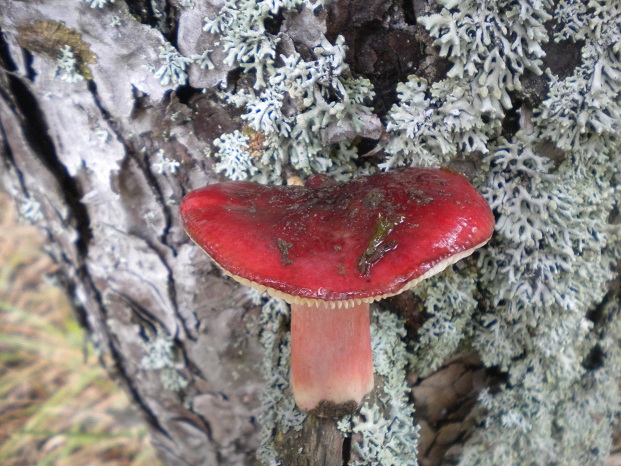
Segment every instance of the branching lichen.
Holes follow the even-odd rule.
[[[214,140],[214,144],[219,150],[215,155],[219,157],[220,161],[215,165],[214,170],[217,172],[224,172],[227,177],[233,180],[245,180],[256,174],[258,170],[253,163],[252,156],[249,151],[249,137],[237,130],[232,133],[223,134],[220,138]]]
[[[256,456],[262,464],[269,465],[279,464],[277,453],[274,446],[274,437],[277,431],[283,433],[291,429],[299,430],[307,416],[297,408],[289,387],[289,375],[290,345],[289,338],[279,339],[279,329],[289,319],[289,307],[282,299],[257,296],[256,292],[250,292],[249,297],[254,303],[262,303],[262,310],[260,322],[262,329],[260,339],[264,351],[263,372],[266,385],[262,395],[262,410],[259,418],[261,426],[260,438],[261,444]]]
[[[462,275],[449,269],[440,275],[427,280],[412,291],[424,300],[425,311],[429,316],[418,331],[418,336],[413,346],[412,366],[419,375],[424,377],[434,372],[446,359],[454,353],[465,338],[471,335],[471,322],[478,303],[473,297],[475,293],[476,283],[471,273]]]
[[[549,0],[530,2],[523,0],[513,2],[497,0],[482,3],[471,0],[460,2],[453,0],[443,0],[438,3],[444,7],[440,13],[419,18],[420,23],[426,27],[440,49],[440,55],[449,58],[453,64],[447,78],[430,86],[426,81],[415,76],[398,86],[400,103],[392,109],[387,127],[394,135],[386,149],[392,154],[382,165],[382,169],[412,164],[419,165],[441,165],[457,155],[476,152],[487,153],[489,139],[500,135],[502,119],[506,110],[512,107],[510,92],[522,90],[521,77],[526,70],[541,75],[542,44],[549,40],[544,23],[550,19],[551,4]]]
[[[186,70],[187,66],[193,62],[192,58],[182,56],[173,45],[167,42],[163,47],[160,47],[159,57],[163,63],[160,68],[154,71],[155,78],[159,80],[163,86],[174,85],[186,85],[188,77]]]
[[[397,85],[398,101],[388,114],[388,155],[378,167],[384,170],[407,165],[440,165],[475,154],[482,163],[482,174],[476,181],[498,218],[495,237],[474,259],[417,289],[429,317],[420,328],[411,359],[415,370],[424,377],[460,348],[476,348],[486,366],[505,372],[506,384],[482,393],[475,412],[481,422],[467,440],[459,464],[599,464],[607,451],[612,420],[619,407],[616,386],[620,361],[617,318],[604,331],[595,315],[612,316],[619,297],[602,306],[621,251],[618,224],[610,223],[620,202],[621,98],[621,7],[618,2],[566,0],[490,0],[485,2],[438,0],[438,12],[416,19],[428,31],[441,55],[451,61],[452,67],[444,79],[431,83],[416,75]],[[277,47],[283,37],[266,32],[265,22],[278,11],[314,6],[300,1],[227,0],[217,16],[206,21],[206,30],[220,35],[228,66],[238,66],[251,77],[252,89],[240,85],[234,93],[221,93],[227,101],[246,110],[243,120],[263,141],[258,151],[251,147],[251,135],[239,131],[221,136],[217,142],[219,161],[215,168],[231,178],[281,183],[286,165],[304,174],[327,172],[336,179],[344,179],[360,171],[352,162],[357,156],[349,141],[373,127],[374,117],[364,101],[373,93],[368,80],[352,76],[345,61],[344,39],[318,41],[303,57],[290,47]],[[381,402],[365,405],[360,413],[338,423],[341,430],[358,436],[362,442],[353,446],[363,464],[412,464],[417,431],[410,425],[412,409],[404,400],[403,361],[375,348],[377,371],[388,379]],[[263,441],[267,446],[279,422],[296,412],[290,397],[275,395],[288,387],[283,356],[287,342],[268,341],[275,329],[265,332],[267,354],[279,354],[269,384]],[[580,42],[582,61],[567,77],[559,77],[542,67],[548,40]],[[524,87],[525,77],[545,81],[549,89],[542,101],[529,102]],[[509,109],[521,116],[519,129],[506,129]],[[396,351],[402,337],[397,330],[391,343],[382,343]],[[264,446],[261,458],[268,463],[276,457]],[[398,422],[404,436],[396,441],[392,423]],[[395,421],[398,409],[406,414]]]
[[[174,392],[180,392],[187,386],[189,382],[178,370],[173,350],[173,339],[161,330],[152,338],[151,338],[144,344],[145,354],[141,361],[142,369],[157,371],[163,386],[166,390]]]
[[[71,48],[69,45],[65,45],[61,50],[61,54],[58,59],[56,65],[55,73],[63,82],[74,83],[85,80],[84,78],[79,72],[77,61]]]
[[[406,381],[406,368],[409,358],[404,339],[406,332],[402,319],[389,312],[373,312],[373,316],[378,322],[371,325],[371,333],[374,368],[374,372],[382,377],[381,392],[378,396],[378,402],[373,404],[365,403],[359,413],[352,416],[351,425],[352,434],[357,434],[352,445],[357,460],[351,463],[356,466],[373,465],[417,466],[416,458],[419,428],[413,423],[414,407],[408,400],[409,388]]]
[[[180,162],[176,160],[168,158],[162,149],[160,149],[154,154],[157,160],[157,161],[153,163],[153,167],[157,173],[162,174],[160,175],[170,174],[172,175],[176,173],[180,165]]]
[[[360,131],[379,129],[379,121],[372,116],[371,109],[363,103],[374,95],[370,82],[363,78],[354,78],[349,75],[349,68],[345,61],[344,39],[339,36],[333,45],[325,37],[313,50],[314,59],[306,60],[297,52],[280,56],[281,65],[276,66],[276,46],[281,38],[265,31],[265,21],[282,9],[290,9],[302,6],[314,8],[315,4],[298,0],[278,1],[228,0],[216,18],[208,19],[204,28],[211,33],[218,33],[227,56],[224,61],[228,66],[239,65],[246,73],[253,72],[255,88],[248,90],[240,89],[235,95],[227,94],[226,98],[234,105],[246,108],[247,112],[243,117],[251,129],[263,134],[267,138],[262,156],[250,160],[256,169],[252,179],[261,182],[281,183],[283,167],[289,165],[304,174],[330,172],[341,179],[349,177],[357,169],[352,162],[357,153],[348,146],[349,139]],[[228,141],[223,135],[220,141]]]
[[[458,345],[472,345],[480,354],[485,365],[506,371],[509,383],[495,392],[483,392],[477,411],[484,425],[469,438],[459,464],[470,465],[522,464],[534,460],[536,464],[601,464],[608,448],[612,421],[619,408],[616,387],[618,376],[611,372],[620,365],[618,337],[598,335],[592,311],[603,301],[619,258],[619,226],[609,224],[620,197],[618,186],[621,112],[621,6],[602,1],[561,1],[554,7],[551,2],[501,1],[476,2],[444,0],[441,12],[419,19],[435,39],[441,53],[454,63],[446,79],[431,85],[416,76],[398,86],[400,102],[391,110],[388,127],[393,136],[387,147],[391,155],[381,167],[385,169],[408,164],[439,165],[476,151],[483,154],[487,176],[477,181],[497,216],[496,236],[478,259],[479,275],[449,275],[450,290],[433,281],[418,291],[431,317],[422,326],[414,349],[419,371],[429,364],[433,368]],[[557,24],[554,40],[583,40],[581,64],[563,80],[546,71],[550,91],[530,120],[528,107],[522,117],[522,130],[508,139],[501,137],[501,123],[507,109],[515,105],[510,96],[521,91],[523,73],[542,74],[543,45],[548,39],[544,23],[554,16]],[[597,367],[588,362],[599,349],[604,340],[608,348]]]

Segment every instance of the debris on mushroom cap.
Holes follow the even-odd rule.
[[[271,293],[289,301],[310,304],[321,301],[352,303],[369,302],[402,292],[471,253],[490,239],[495,220],[485,200],[463,176],[445,169],[408,168],[387,173],[358,178],[346,183],[313,183],[309,186],[265,186],[247,182],[227,182],[211,185],[188,194],[181,203],[181,212],[187,232],[225,271],[243,283]]]

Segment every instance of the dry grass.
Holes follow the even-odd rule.
[[[64,292],[44,278],[54,270],[53,262],[40,250],[42,240],[36,228],[17,223],[15,210],[9,198],[0,192],[0,465],[84,465],[155,466],[159,464],[149,442],[147,432],[125,395],[107,376],[94,357],[84,358],[89,349],[82,330],[75,321]]]

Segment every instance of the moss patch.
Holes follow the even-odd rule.
[[[84,42],[81,35],[73,29],[69,28],[62,23],[46,20],[39,20],[29,23],[23,24],[18,27],[18,33],[17,40],[20,46],[32,53],[49,57],[53,60],[57,60],[62,54],[61,50],[65,45],[69,45],[77,61],[78,69],[79,73],[85,78],[91,80],[92,76],[88,65],[96,63],[96,56],[90,49],[88,44]]]

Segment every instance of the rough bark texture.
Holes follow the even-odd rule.
[[[212,98],[206,95],[191,105],[181,103],[179,95],[166,90],[144,69],[146,56],[155,62],[158,47],[165,42],[161,32],[132,18],[125,4],[114,11],[122,18],[122,28],[107,28],[110,14],[99,14],[85,4],[53,2],[10,2],[2,8],[2,79],[0,99],[1,169],[4,185],[19,202],[29,198],[39,204],[42,216],[35,219],[48,235],[49,251],[61,265],[66,282],[75,299],[80,320],[86,325],[103,363],[131,395],[144,414],[162,459],[170,464],[253,464],[257,443],[255,422],[262,383],[257,363],[260,359],[253,311],[243,307],[236,286],[220,274],[186,238],[177,216],[177,204],[186,191],[214,181],[201,150],[236,119],[223,106],[214,107]],[[66,42],[69,29],[97,59],[90,67],[91,79],[69,84],[55,77],[56,41]],[[173,358],[148,365],[143,362],[152,342],[166,335],[173,336]],[[153,170],[157,150],[182,163],[176,176]],[[166,387],[166,374],[189,383],[181,392]]]
[[[121,0],[101,12],[84,3],[52,0],[5,0],[0,10],[0,172],[4,186],[20,204],[34,203],[42,214],[30,216],[47,233],[49,253],[59,262],[66,285],[75,299],[77,314],[90,334],[103,364],[129,392],[144,414],[161,457],[170,465],[255,465],[259,426],[257,422],[262,386],[257,308],[249,304],[240,287],[224,276],[185,235],[178,214],[178,203],[186,192],[217,180],[204,153],[219,135],[241,127],[239,111],[221,103],[209,89],[225,79],[240,75],[224,65],[209,71],[191,67],[189,86],[164,86],[144,67],[158,61],[158,48],[170,41],[186,56],[208,47],[216,38],[202,31],[203,18],[219,10],[219,2],[197,2],[194,9],[181,9],[176,1]],[[337,0],[315,16],[325,27],[327,37],[346,36],[352,70],[371,79],[377,91],[375,109],[381,118],[396,98],[396,85],[415,69],[433,82],[446,73],[449,64],[430,48],[430,39],[416,23],[416,15],[427,7],[424,1],[397,3],[372,0]],[[411,377],[422,427],[421,464],[439,464],[448,448],[464,437],[469,409],[486,376],[475,356],[452,362],[424,382]],[[343,464],[351,453],[333,421],[311,419],[303,429],[277,441],[285,464]],[[61,45],[70,43],[86,79],[70,84],[57,77],[56,63]],[[302,53],[309,23],[290,16],[281,30]],[[400,10],[403,20],[398,27],[381,21],[387,9]],[[414,311],[415,303],[405,303],[402,312],[414,327],[421,314]],[[176,171],[161,168],[163,154],[180,165]],[[172,351],[156,352],[157,341],[167,347],[167,335],[172,339]],[[296,454],[301,444],[310,445],[311,456]],[[222,52],[213,46],[213,61],[222,64]],[[110,27],[113,15],[120,18],[121,27]]]
[[[169,464],[253,464],[257,443],[259,399],[262,387],[256,310],[247,305],[237,285],[225,278],[187,238],[178,219],[178,202],[186,192],[216,180],[203,151],[217,136],[240,126],[235,110],[218,102],[212,94],[201,94],[192,86],[166,90],[144,67],[157,61],[157,49],[168,39],[189,55],[206,36],[201,33],[203,17],[218,8],[207,4],[184,12],[169,3],[159,5],[164,18],[155,18],[150,2],[117,2],[113,9],[100,12],[77,2],[68,7],[57,1],[7,2],[0,13],[2,67],[0,101],[1,171],[3,184],[18,202],[36,202],[42,215],[32,218],[47,232],[49,253],[61,264],[64,280],[74,297],[79,318],[88,329],[103,364],[128,391],[145,416],[162,459]],[[342,464],[342,439],[331,422],[328,431],[310,426],[301,434],[317,453],[315,458],[296,458],[297,445],[283,455],[289,464]],[[61,46],[69,42],[80,61],[88,63],[89,78],[70,84],[57,78],[55,67]],[[166,335],[173,336],[173,360],[144,363],[156,340]],[[191,71],[191,84],[196,87],[211,87],[226,77],[227,68],[208,72]],[[160,150],[181,164],[177,173],[155,170]],[[164,382],[172,373],[188,384],[180,391],[171,390]],[[121,28],[108,27],[112,14],[121,17]],[[292,38],[305,25],[290,25]]]

